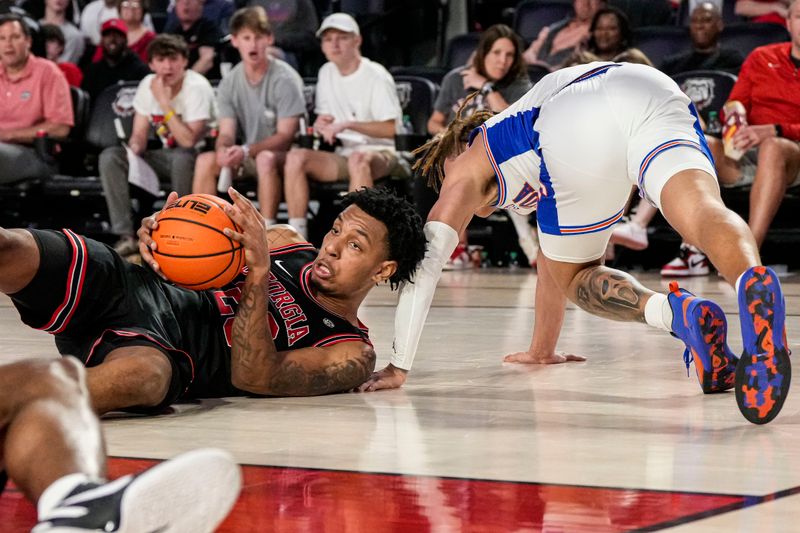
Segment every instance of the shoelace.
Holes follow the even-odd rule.
[[[687,373],[687,377],[690,377],[690,364],[693,362],[694,358],[692,353],[691,352],[690,348],[687,347],[683,355],[683,359],[686,366]]]

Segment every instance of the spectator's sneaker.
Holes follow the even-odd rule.
[[[756,424],[764,424],[772,420],[780,411],[788,394],[791,377],[790,353],[787,347],[785,324],[785,304],[777,275],[769,267],[759,266],[747,270],[741,278],[738,293],[739,310],[742,332],[744,352],[736,370],[735,393],[738,407],[747,420]]]
[[[469,255],[467,246],[459,243],[442,269],[446,271],[457,270],[461,270],[473,267],[473,265]]]
[[[105,484],[87,483],[77,487],[55,507],[44,514],[30,533],[69,533],[92,532],[145,533],[195,533],[212,532],[228,513],[237,497],[241,486],[240,470],[227,453],[220,450],[204,449],[186,453],[156,466],[136,476],[126,476]]]
[[[738,360],[726,345],[727,327],[726,317],[720,307],[711,300],[699,298],[679,287],[676,282],[671,282],[668,300],[673,312],[672,330],[674,335],[685,343],[684,361],[688,372],[690,364],[693,360],[701,388],[705,394],[727,390],[733,387]]]
[[[614,244],[620,245],[633,250],[645,250],[648,246],[648,239],[647,228],[631,221],[616,225],[613,231],[610,240]]]
[[[114,250],[123,258],[137,253],[139,252],[138,242],[136,238],[132,236],[122,236],[113,246]]]
[[[711,270],[709,261],[706,255],[693,246],[683,243],[680,247],[679,255],[667,264],[661,269],[661,275],[667,277],[678,277],[705,276],[710,274]]]

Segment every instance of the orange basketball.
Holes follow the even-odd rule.
[[[191,194],[180,198],[174,203],[167,205],[156,217],[158,226],[151,236],[158,245],[153,255],[165,276],[174,283],[190,289],[199,290],[221,287],[231,282],[244,267],[244,252],[240,244],[227,237],[223,232],[226,227],[241,232],[239,228],[222,209],[229,203],[213,195],[201,194]]]

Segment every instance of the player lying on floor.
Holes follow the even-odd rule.
[[[237,498],[241,485],[241,471],[225,451],[210,449],[192,451],[160,464],[136,476],[126,476],[108,483],[106,477],[106,456],[99,421],[91,410],[84,368],[73,358],[26,361],[0,366],[0,472],[0,494],[6,484],[6,472],[22,493],[37,506],[38,522],[31,533],[113,531],[118,533],[167,532],[211,532],[225,517]],[[176,479],[181,479],[180,490],[176,490]]]
[[[143,259],[156,270],[127,263],[107,246],[69,231],[0,229],[0,290],[10,296],[26,325],[52,333],[60,354],[76,356],[88,368],[87,381],[94,409],[99,413],[128,408],[157,412],[177,400],[250,394],[284,396],[318,395],[350,390],[365,381],[374,369],[375,355],[365,326],[357,319],[357,310],[372,286],[389,280],[392,287],[409,280],[425,253],[425,241],[421,220],[410,204],[381,189],[360,190],[345,197],[343,209],[317,251],[287,225],[267,229],[260,214],[247,199],[231,189],[233,204],[226,212],[243,230],[228,236],[244,246],[247,271],[220,290],[193,291],[174,286],[160,277],[149,249],[154,218],[145,219],[139,233]]]

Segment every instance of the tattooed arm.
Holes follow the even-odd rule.
[[[226,208],[226,213],[241,227],[242,233],[225,230],[226,235],[242,244],[249,271],[244,284],[238,309],[233,322],[231,340],[231,380],[235,387],[256,394],[286,396],[318,395],[349,390],[359,385],[369,377],[375,365],[375,354],[367,344],[358,342],[346,342],[323,348],[307,348],[278,352],[273,341],[268,321],[267,297],[270,265],[269,248],[302,241],[294,230],[287,226],[276,226],[269,230],[265,228],[263,218],[249,201],[231,188],[229,192],[233,201],[233,206]]]
[[[568,290],[568,295],[571,300],[582,309],[598,316],[619,321],[632,321],[645,322],[644,311],[646,301],[653,292],[639,284],[632,276],[621,271],[598,265],[588,267],[578,272],[570,284]]]

